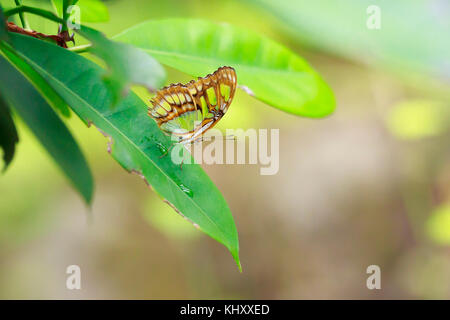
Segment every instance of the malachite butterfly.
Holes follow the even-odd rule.
[[[197,80],[193,80],[185,84],[178,83],[167,86],[158,91],[155,97],[151,99],[152,106],[149,107],[149,114],[157,123],[161,130],[167,134],[177,136],[178,142],[184,144],[191,143],[202,137],[204,133],[215,125],[224,115],[227,111],[233,99],[237,84],[237,79],[235,70],[231,67],[224,66],[220,68],[215,72]]]

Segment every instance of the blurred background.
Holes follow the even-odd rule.
[[[450,298],[450,25],[450,2],[446,0],[411,1],[321,0],[316,1],[286,0],[207,1],[193,0],[135,1],[105,0],[111,20],[93,26],[111,36],[144,20],[171,17],[195,17],[230,23],[257,31],[283,44],[306,59],[332,87],[338,103],[333,115],[323,119],[300,118],[274,109],[239,91],[228,113],[218,124],[218,128],[280,128],[280,170],[276,176],[260,176],[258,165],[202,165],[229,203],[239,233],[243,274],[239,273],[230,255],[224,247],[191,226],[149,190],[141,179],[124,171],[107,153],[105,139],[96,129],[88,129],[73,115],[67,122],[89,161],[95,178],[96,190],[92,209],[88,209],[26,127],[19,125],[20,141],[15,158],[7,171],[0,178],[0,299],[101,299],[385,299]],[[82,290],[66,290],[66,267],[73,264],[81,266]],[[370,264],[381,267],[381,290],[368,290],[366,269]],[[367,29],[367,7],[374,4],[381,8],[381,29]],[[29,17],[32,28],[45,33],[57,33],[57,26]],[[189,76],[168,68],[168,83],[191,80]],[[144,97],[150,96],[137,87],[136,92]]]

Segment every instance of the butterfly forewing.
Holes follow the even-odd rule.
[[[179,136],[179,142],[192,142],[217,123],[224,115],[232,101],[236,88],[237,81],[235,70],[230,67],[221,67],[215,72],[195,81],[193,80],[185,85],[179,83],[173,84],[158,91],[156,95],[151,101],[152,105],[149,109],[149,115],[154,118],[161,129],[168,134],[173,134]]]

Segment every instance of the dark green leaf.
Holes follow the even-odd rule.
[[[10,111],[6,101],[3,98],[0,91],[0,147],[3,149],[4,169],[5,170],[13,158],[15,151],[15,146],[19,140],[15,125],[10,113]]]
[[[0,5],[0,40],[7,40],[8,38],[8,36],[6,24],[6,20],[4,16],[2,7]]]
[[[257,98],[279,109],[298,115],[313,117],[321,117],[329,114],[334,110],[335,104],[332,92],[328,86],[314,70],[301,58],[283,46],[263,36],[251,31],[235,27],[228,24],[219,24],[200,20],[184,19],[170,19],[158,21],[149,21],[128,29],[114,39],[134,45],[146,51],[162,63],[195,76],[203,76],[214,71],[219,67],[225,65],[235,67],[239,85],[247,87],[249,92]]]
[[[3,95],[10,104],[14,107],[18,114],[30,128],[39,140],[83,197],[87,203],[91,203],[93,188],[93,181],[92,176],[85,159],[69,131],[53,110],[35,89],[20,72],[15,69],[4,57],[0,55],[0,86]],[[39,40],[35,39],[36,41],[46,43]]]
[[[132,92],[113,109],[109,108],[112,98],[110,92],[99,78],[103,70],[83,57],[61,48],[35,39],[17,35],[11,35],[14,46],[32,67],[38,71],[84,121],[92,123],[111,138],[110,151],[114,158],[128,171],[138,173],[169,203],[181,214],[194,223],[204,232],[227,247],[239,265],[237,231],[230,211],[221,194],[202,169],[196,164],[180,166],[172,163],[170,156],[160,157],[171,143],[168,137],[161,132],[156,124],[147,114],[146,105]],[[63,70],[60,66],[66,61],[71,61]]]
[[[16,67],[18,69],[26,76],[29,81],[33,83],[36,88],[46,99],[48,103],[66,117],[70,117],[70,111],[67,105],[52,88],[48,85],[46,81],[24,61],[17,54],[14,49],[10,47],[7,43],[0,43],[0,47],[5,55]]]

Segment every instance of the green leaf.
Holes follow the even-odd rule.
[[[15,150],[15,146],[19,140],[15,125],[10,113],[7,103],[0,94],[0,146],[3,150],[4,170],[5,170],[14,157]]]
[[[108,10],[106,6],[102,1],[98,0],[79,0],[77,4],[80,8],[81,16],[81,20],[84,24],[84,22],[107,22],[109,19],[109,15]]]
[[[29,127],[83,197],[87,203],[91,203],[93,188],[93,181],[91,173],[85,160],[78,146],[69,131],[53,110],[35,89],[4,57],[0,55],[0,89],[3,95],[9,103],[14,107],[18,114]]]
[[[130,83],[139,84],[144,86],[153,91],[163,86],[166,78],[166,74],[164,68],[155,59],[144,52],[132,46],[109,40],[99,31],[83,26],[77,32],[93,43],[90,52],[102,59],[109,66],[109,72],[106,76],[106,82],[114,93],[113,100],[114,105],[120,98],[125,96],[129,91],[129,87]]]
[[[8,40],[8,34],[6,24],[6,20],[4,16],[2,7],[0,5],[0,40]]]
[[[329,114],[334,110],[335,104],[332,92],[328,86],[314,70],[301,58],[283,46],[263,36],[251,31],[235,27],[228,24],[217,24],[207,21],[187,19],[170,19],[157,21],[148,21],[131,28],[118,35],[114,39],[137,46],[150,54],[164,64],[195,76],[203,76],[214,71],[219,67],[226,65],[235,68],[237,73],[238,84],[257,98],[284,111],[303,116],[314,117],[321,117]]]
[[[80,9],[80,18],[83,23],[88,22],[107,22],[109,19],[109,15],[108,10],[106,6],[102,1],[98,0],[79,0],[76,4]],[[59,16],[62,17],[63,5],[63,0],[52,0],[53,4],[56,9]]]
[[[35,87],[46,99],[49,104],[55,109],[60,111],[63,116],[68,117],[70,116],[70,111],[67,105],[51,87],[47,83],[44,79],[25,62],[18,56],[14,49],[10,47],[7,43],[0,43],[0,47],[5,55],[9,60],[19,70],[24,74],[29,81],[33,83]]]
[[[81,56],[48,43],[18,35],[11,35],[14,46],[32,67],[40,73],[78,115],[85,121],[93,124],[110,138],[109,148],[112,155],[126,170],[139,174],[153,187],[155,191],[184,216],[199,227],[204,232],[227,247],[239,266],[238,245],[238,236],[231,213],[221,194],[203,170],[196,164],[180,166],[172,163],[170,156],[160,157],[171,144],[169,139],[148,115],[146,105],[132,92],[113,109],[109,108],[112,98],[111,94],[99,77],[104,71],[95,64]],[[67,61],[71,61],[63,70],[60,66]]]
[[[374,64],[383,64],[411,78],[411,70],[420,74],[427,73],[439,77],[443,80],[450,81],[450,43],[449,39],[450,25],[448,1],[411,0],[342,0],[338,1],[320,0],[311,1],[283,0],[276,1],[268,0],[245,0],[264,9],[278,19],[290,35],[302,42],[325,51],[335,53],[341,56],[365,63]],[[380,14],[380,29],[367,28],[367,23],[375,22],[377,7]]]

